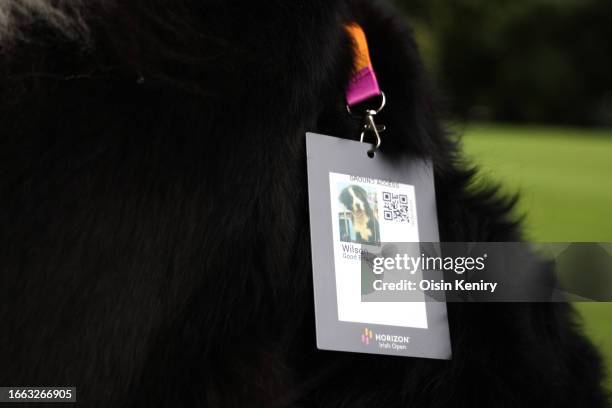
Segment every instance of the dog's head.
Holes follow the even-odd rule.
[[[362,188],[356,185],[352,185],[345,188],[341,193],[339,199],[346,208],[352,212],[354,218],[362,218],[371,216],[372,212],[368,199],[366,191]]]

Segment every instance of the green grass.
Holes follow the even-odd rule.
[[[481,174],[490,180],[501,182],[506,192],[521,192],[517,213],[525,215],[525,231],[528,239],[543,242],[589,241],[612,242],[612,131],[530,126],[471,124],[461,128],[454,128],[462,137],[463,147],[468,157],[482,168]],[[606,357],[608,371],[612,374],[612,303],[577,303],[576,307],[583,317],[585,331]],[[608,379],[608,386],[612,391],[612,375]]]

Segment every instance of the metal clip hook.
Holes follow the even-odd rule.
[[[367,110],[363,121],[362,130],[360,136],[360,142],[364,143],[364,138],[367,132],[373,133],[375,137],[375,143],[373,143],[373,147],[367,152],[372,155],[380,147],[381,141],[380,133],[384,131],[385,127],[381,125],[377,125],[374,120],[375,111]]]
[[[374,120],[374,116],[379,112],[380,112],[385,105],[386,99],[384,93],[380,93],[382,97],[381,104],[377,110],[369,109],[365,111],[365,115],[362,120],[362,123],[360,137],[360,142],[364,143],[364,140],[366,133],[370,132],[374,134],[376,140],[372,147],[368,152],[369,155],[373,155],[380,146],[381,142],[380,134],[385,130],[385,126],[381,125],[377,125]],[[347,105],[347,110],[350,115],[354,117],[358,117],[351,111],[350,106]]]

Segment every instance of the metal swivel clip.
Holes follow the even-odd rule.
[[[360,135],[360,142],[364,142],[367,134],[371,134],[374,138],[372,144],[372,148],[368,151],[368,155],[372,155],[379,149],[381,142],[380,134],[385,130],[385,125],[377,125],[374,120],[374,116],[384,108],[386,101],[384,93],[381,93],[381,105],[376,109],[367,109],[363,112],[363,116],[354,114],[348,104],[347,106],[347,110],[350,115],[354,117],[361,118],[362,120]]]

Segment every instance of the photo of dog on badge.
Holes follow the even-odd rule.
[[[376,245],[380,245],[380,232],[378,218],[377,194],[375,190],[366,186],[353,184],[339,183],[339,189],[340,193],[338,197],[342,207],[339,216],[339,224],[340,240],[344,242],[349,242],[361,244]]]

